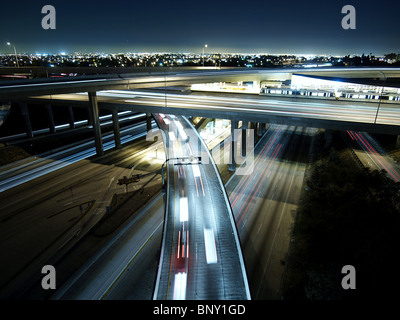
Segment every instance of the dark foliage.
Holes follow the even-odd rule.
[[[285,299],[328,299],[393,298],[400,295],[396,291],[400,283],[400,274],[397,269],[398,235],[400,228],[400,185],[389,178],[385,171],[375,171],[361,170],[351,164],[335,151],[332,151],[328,161],[315,166],[307,183],[308,189],[299,208],[296,224],[293,232],[294,242],[290,249],[288,279],[284,295]],[[345,275],[340,273],[343,265],[353,265],[356,270],[356,290],[344,290],[341,286],[341,280]]]

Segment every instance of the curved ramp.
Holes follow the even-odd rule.
[[[242,254],[239,239],[229,201],[217,169],[207,148],[195,129],[185,117],[160,114],[154,115],[162,131],[166,149],[167,161],[167,197],[162,245],[159,265],[153,299],[161,300],[246,300],[251,298]]]

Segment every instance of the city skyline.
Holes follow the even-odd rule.
[[[113,53],[132,52],[180,52],[201,53],[206,43],[205,53],[249,53],[323,55],[357,55],[366,54],[380,55],[400,51],[400,44],[396,37],[397,21],[396,14],[400,8],[400,4],[384,0],[377,6],[373,0],[331,3],[327,1],[318,2],[309,0],[301,2],[289,1],[282,3],[271,3],[263,1],[255,1],[251,3],[224,1],[211,4],[190,3],[169,5],[158,1],[147,3],[124,3],[116,0],[111,4],[105,1],[87,1],[83,3],[76,1],[47,3],[43,1],[22,1],[18,10],[10,3],[3,4],[0,26],[0,53],[13,53],[13,46],[7,46],[7,41],[16,46],[18,53],[67,53],[80,52],[84,53],[101,52]],[[340,24],[345,14],[341,13],[342,7],[348,4],[354,5],[356,12],[356,30],[344,30]],[[41,13],[42,7],[47,4],[52,4],[56,10],[56,30],[44,30],[41,25],[42,18],[46,15]]]

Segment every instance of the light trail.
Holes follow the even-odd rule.
[[[204,238],[205,244],[206,258],[207,264],[214,264],[218,262],[216,247],[215,239],[214,230],[209,228],[204,228]]]
[[[33,169],[29,169],[23,172],[4,179],[0,183],[0,192],[4,191],[17,186],[21,184],[32,180],[65,167],[77,162],[88,158],[92,156],[96,155],[96,148],[90,146],[94,144],[94,139],[87,142],[51,155],[44,158],[56,158],[50,163],[45,164]],[[121,132],[121,144],[124,144],[146,136],[147,132],[145,130],[146,124],[139,124],[132,127],[124,128]],[[115,148],[115,142],[113,139],[113,134],[103,136],[103,140],[111,140],[104,142],[103,147],[105,151]],[[131,134],[131,130],[143,130],[141,133]],[[62,154],[67,154],[73,152],[73,154],[63,157]]]
[[[185,300],[186,298],[187,275],[187,274],[183,272],[178,272],[180,273],[175,274],[174,285],[174,289],[173,300]]]
[[[190,135],[190,139],[186,139],[192,131],[196,133],[195,129],[185,118],[180,116],[172,117],[166,114],[154,114],[164,132],[164,138],[170,138],[173,131],[175,141],[168,140],[167,157],[171,160],[167,164],[168,189],[171,183],[175,192],[170,192],[167,199],[165,225],[158,273],[156,281],[154,299],[220,299],[229,296],[228,292],[232,291],[234,295],[245,297],[249,296],[247,280],[241,284],[243,277],[244,269],[242,264],[240,247],[235,237],[235,231],[234,222],[228,200],[219,187],[219,182],[211,181],[206,179],[218,179],[216,167],[209,163],[208,155],[202,155],[202,162],[197,161],[199,150],[190,145],[199,142],[200,136]],[[193,157],[192,163],[187,161],[184,165],[174,158],[182,158],[187,159]],[[222,234],[228,242],[218,242],[218,236]],[[168,127],[164,122],[167,118],[171,121]],[[207,275],[212,275],[213,281],[207,280]],[[242,292],[238,293],[238,288],[240,284]],[[229,270],[224,268],[230,264]]]
[[[248,200],[253,198],[256,193],[257,193],[266,177],[265,175],[260,175],[254,184],[254,186],[250,191],[246,199],[243,203],[239,211],[238,212],[238,217],[240,214],[239,222],[238,220],[237,224],[240,225],[243,218],[245,216],[249,206],[252,202]],[[266,172],[268,172],[270,169],[278,154],[282,147],[282,144],[278,144],[275,148],[271,158],[269,160],[267,164]],[[257,188],[255,191],[253,190]]]
[[[376,166],[380,167],[385,170],[392,177],[394,181],[399,182],[400,180],[400,175],[395,169],[390,166],[387,162],[371,145],[363,135],[361,132],[359,132],[347,131],[352,140],[357,142],[363,149],[365,151],[369,152],[373,157],[380,165]]]
[[[259,112],[274,112],[283,115],[288,115],[292,114],[300,116],[321,117],[325,117],[339,120],[341,119],[346,121],[346,119],[355,120],[366,123],[370,123],[374,121],[377,107],[373,105],[369,106],[362,104],[357,105],[353,104],[340,105],[334,104],[330,101],[324,103],[320,103],[313,101],[306,102],[302,101],[297,102],[273,100],[266,100],[247,98],[215,97],[207,97],[196,95],[192,95],[183,97],[176,94],[168,94],[170,106],[183,106],[197,108],[223,109],[229,107],[219,106],[215,104],[227,103],[232,110]],[[159,103],[164,105],[165,94],[159,93],[151,93],[135,92],[135,96],[136,100],[126,100],[125,102],[129,103],[140,104],[140,103],[149,104]],[[380,123],[393,124],[397,124],[397,122],[393,121],[393,117],[400,118],[400,112],[388,106],[382,108],[379,118]],[[122,91],[120,95],[126,98],[131,98],[131,96]],[[140,100],[139,99],[150,99],[155,99],[151,101]],[[190,104],[177,102],[175,101],[187,102]],[[246,108],[239,108],[245,104]],[[116,92],[113,96],[119,96]],[[109,95],[106,91],[105,96]]]
[[[247,175],[243,180],[242,178],[237,188],[236,187],[234,193],[231,194],[230,199],[232,204],[232,208],[235,208],[237,202],[239,198],[239,196],[243,194],[244,190],[246,190],[248,186],[252,181],[252,175]],[[282,125],[283,126],[278,126],[278,130],[275,130],[274,134],[273,135],[265,145],[261,151],[259,157],[258,155],[257,159],[261,159],[267,156],[268,153],[271,149],[275,142],[278,138],[284,126]],[[261,165],[261,161],[257,160],[256,167],[255,165],[254,172],[260,172],[258,171]]]

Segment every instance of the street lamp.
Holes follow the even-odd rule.
[[[208,46],[206,43],[203,48],[203,68],[204,66],[204,56],[205,52],[204,54],[204,49],[208,47]]]
[[[383,73],[384,78],[384,82],[382,87],[381,88],[379,97],[379,101],[376,114],[374,124],[376,124],[377,119],[378,115],[381,102],[381,99],[383,91],[387,78],[385,74],[381,71],[382,75]]]
[[[17,54],[15,46],[13,44],[14,50],[14,51],[16,59],[17,67],[19,67],[18,57]],[[7,45],[9,46],[13,45],[9,42],[7,42]]]

